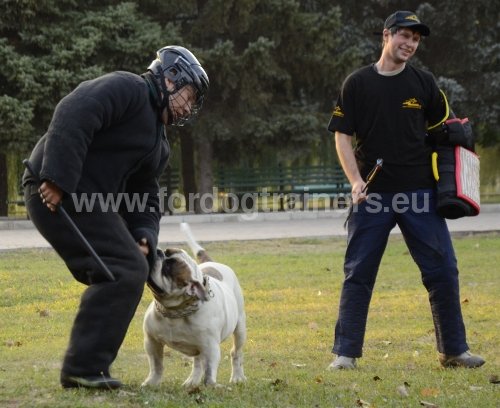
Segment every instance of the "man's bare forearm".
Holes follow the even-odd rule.
[[[352,137],[348,135],[339,132],[335,132],[335,136],[336,148],[339,159],[342,167],[351,185],[358,183],[363,181],[359,172],[354,153],[352,146]]]
[[[342,167],[352,187],[351,193],[352,193],[354,203],[361,201],[366,197],[363,192],[363,188],[365,184],[360,174],[357,164],[352,146],[352,136],[347,135],[340,132],[335,132],[335,136],[336,150]]]

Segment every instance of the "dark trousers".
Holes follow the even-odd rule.
[[[349,357],[361,357],[369,306],[380,262],[386,247],[390,231],[398,224],[413,259],[420,269],[423,283],[428,292],[435,330],[438,351],[450,355],[457,355],[467,350],[465,329],[461,312],[457,263],[449,232],[445,220],[436,214],[434,192],[430,190],[419,190],[413,193],[397,194],[387,193],[369,195],[368,200],[360,204],[356,207],[348,224],[348,242],[344,265],[345,278],[341,295],[338,320],[335,327],[335,335],[333,353]]]
[[[62,372],[72,375],[109,375],[110,366],[115,359],[142,295],[148,272],[148,264],[119,214],[110,212],[75,212],[70,198],[65,201],[64,207],[90,243],[116,278],[115,282],[110,282],[64,222],[60,214],[53,213],[43,204],[34,187],[28,185],[25,191],[25,199],[29,216],[38,230],[65,262],[75,279],[88,286],[82,295],[79,308],[73,324],[68,348],[63,361]]]

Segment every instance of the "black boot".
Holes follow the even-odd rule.
[[[105,390],[112,390],[120,388],[122,384],[119,380],[103,374],[99,375],[91,376],[72,376],[65,373],[61,373],[60,381],[63,388],[83,388]]]

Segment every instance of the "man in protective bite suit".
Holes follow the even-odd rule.
[[[167,46],[157,51],[157,57],[142,76],[119,70],[82,83],[58,103],[48,129],[32,151],[29,161],[37,177],[26,171],[23,177],[26,207],[33,223],[64,261],[76,280],[86,285],[72,329],[69,344],[63,362],[60,381],[64,388],[80,387],[102,389],[117,389],[123,384],[110,375],[110,367],[115,359],[140,300],[151,267],[155,261],[160,219],[159,178],[167,163],[170,149],[166,137],[166,125],[181,126],[198,113],[209,85],[208,76],[194,55],[188,49],[178,46]],[[58,206],[62,206],[114,276],[114,281],[109,281],[57,212]],[[112,199],[116,206],[105,205]]]

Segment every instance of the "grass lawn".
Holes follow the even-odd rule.
[[[326,368],[333,358],[330,352],[343,274],[342,267],[345,244],[343,239],[294,239],[259,241],[206,243],[205,247],[214,259],[231,265],[238,275],[245,294],[248,336],[245,352],[245,371],[248,381],[242,385],[229,385],[230,363],[229,358],[230,340],[222,344],[223,356],[218,377],[219,387],[203,387],[190,394],[180,387],[190,372],[191,361],[171,349],[165,349],[165,372],[162,385],[152,389],[141,389],[140,385],[148,373],[148,363],[143,349],[142,320],[152,296],[147,288],[111,373],[127,384],[121,391],[107,393],[82,390],[61,390],[58,380],[61,362],[83,286],[74,281],[62,262],[52,250],[23,250],[0,252],[0,407],[312,407],[500,407],[500,364],[499,351],[500,329],[500,234],[454,237],[461,275],[461,294],[463,313],[471,349],[487,359],[486,365],[476,370],[440,368],[436,352],[433,326],[425,289],[421,283],[419,273],[402,240],[397,236],[391,237],[380,271],[371,305],[363,357],[355,371],[327,372]]]

